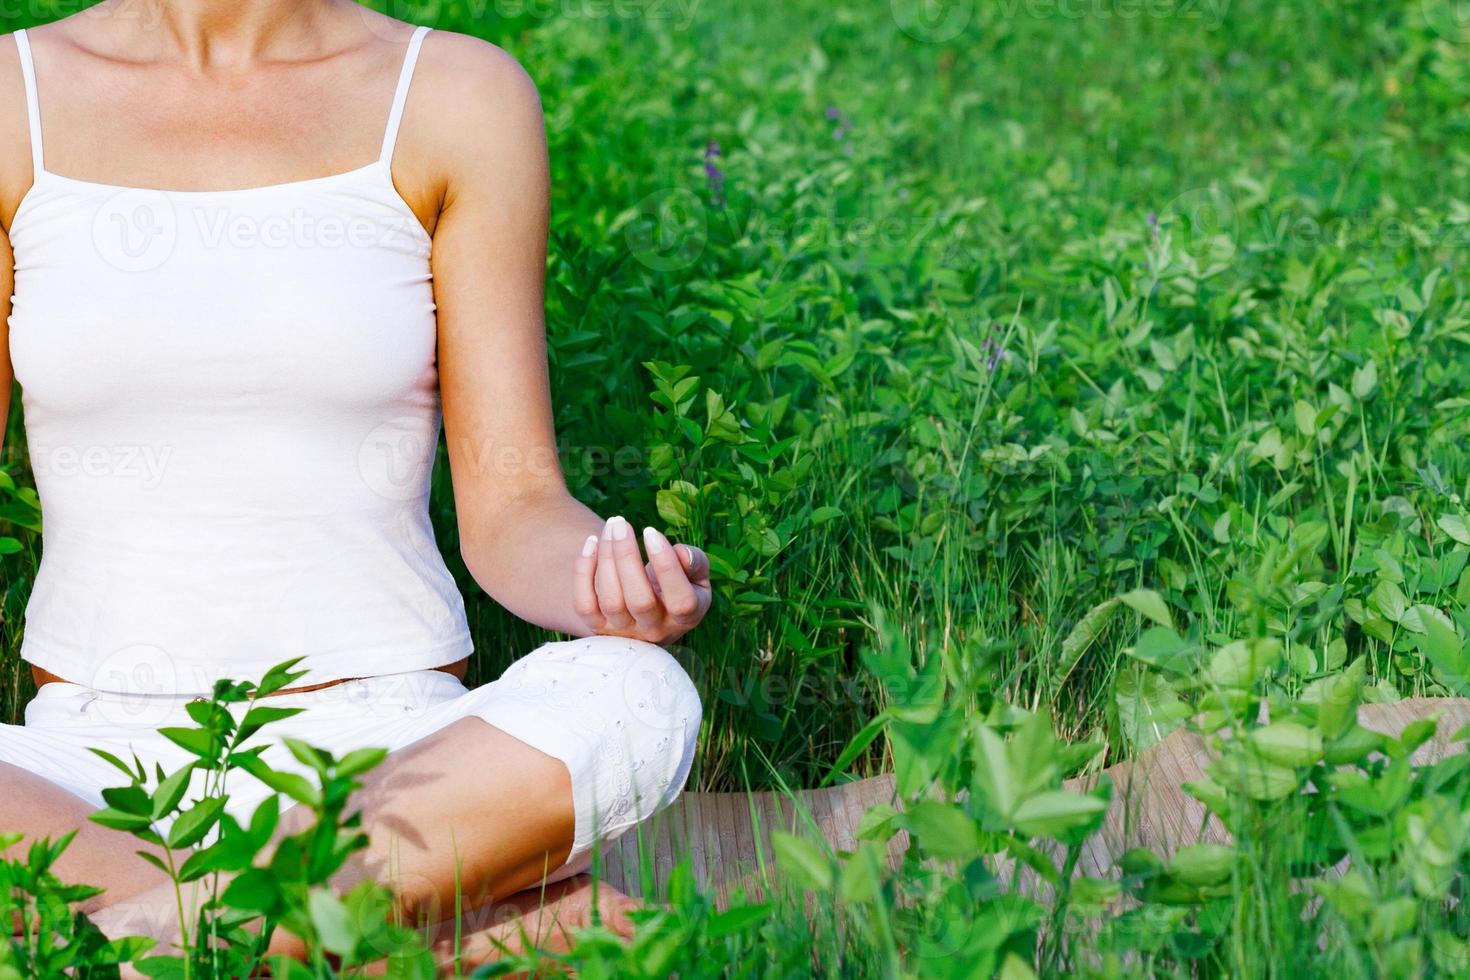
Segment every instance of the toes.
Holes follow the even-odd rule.
[[[643,903],[620,893],[614,892],[600,903],[601,917],[605,926],[624,939],[633,939],[636,931],[636,925],[630,914],[643,908]]]

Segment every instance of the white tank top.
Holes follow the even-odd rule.
[[[9,230],[16,268],[9,340],[44,521],[42,558],[27,611],[21,657],[73,682],[113,692],[207,693],[217,678],[252,678],[287,658],[304,657],[305,683],[414,670],[451,663],[472,651],[462,600],[435,543],[426,506],[440,423],[430,237],[393,185],[390,162],[425,27],[410,42],[378,160],[348,173],[239,190],[182,192],[129,188],[63,177],[45,169],[36,73],[25,31],[15,32],[23,72],[35,176]]]

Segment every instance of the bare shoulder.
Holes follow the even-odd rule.
[[[528,113],[540,114],[540,96],[530,75],[511,54],[495,44],[473,36],[436,30],[428,35],[419,69],[419,81],[437,97],[442,114],[456,121],[464,121],[463,113],[477,113],[485,120]]]
[[[0,225],[8,230],[11,217],[32,180],[28,120],[21,68],[15,38],[8,34],[0,36]]]
[[[504,49],[476,37],[436,30],[427,36],[416,72],[405,136],[442,168],[439,175],[452,195],[456,185],[491,173],[514,182],[519,172],[533,177],[544,168],[545,135],[541,101],[537,87],[522,65]]]
[[[0,224],[8,229],[14,213],[34,179],[31,155],[29,124],[21,64],[16,38],[13,34],[0,35]],[[59,19],[27,29],[26,35],[35,54],[34,60],[50,66],[49,76],[54,78],[76,68],[71,60],[78,51],[89,51],[97,39],[107,37],[107,18],[91,15],[84,9]],[[62,59],[63,67],[57,68],[57,58]],[[49,73],[43,68],[39,73],[46,77]]]

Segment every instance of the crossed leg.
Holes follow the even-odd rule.
[[[463,718],[394,754],[366,777],[355,799],[369,843],[340,872],[333,885],[344,892],[365,879],[384,883],[393,890],[406,921],[436,922],[452,917],[458,888],[460,908],[473,909],[525,890],[565,863],[573,843],[574,815],[570,776],[564,764],[476,718]],[[154,869],[151,888],[124,887],[101,896],[92,920],[109,935],[148,935],[167,945],[179,936],[174,888]],[[120,861],[114,832],[100,828],[71,859],[82,880],[122,881],[145,861]],[[305,830],[311,813],[295,807],[282,816],[280,835]],[[296,956],[302,952],[294,938],[279,932],[270,952]],[[469,780],[466,773],[493,774]],[[70,808],[68,817],[74,821],[78,810]],[[78,800],[82,818],[88,808]]]
[[[135,854],[139,849],[161,855],[163,851],[148,847],[127,834],[100,826],[87,819],[94,807],[31,771],[6,763],[0,763],[0,831],[22,834],[27,841],[45,837],[54,840],[74,830],[77,834],[52,870],[64,882],[89,884],[106,890],[81,904],[81,911],[91,913],[109,903],[131,899],[168,880],[154,865]]]
[[[693,685],[666,652],[650,645],[595,638],[543,647],[506,672],[517,698],[485,689],[480,713],[516,728],[528,741],[510,734],[480,715],[467,715],[397,751],[366,777],[355,798],[370,845],[355,856],[333,884],[344,890],[370,878],[392,888],[408,922],[441,922],[454,908],[511,910],[513,919],[482,930],[490,940],[506,935],[518,909],[540,922],[539,896],[518,894],[561,869],[576,846],[586,849],[591,823],[598,834],[615,835],[670,801],[683,784],[701,712]],[[64,878],[108,888],[86,911],[110,935],[150,935],[167,945],[179,934],[173,886],[136,854],[136,840],[87,822],[88,804],[19,767],[0,767],[0,829],[52,836],[82,827],[57,872]],[[550,895],[567,915],[563,927],[590,911],[583,880],[564,884]],[[584,744],[587,749],[566,749],[567,762],[528,744],[549,727],[561,746]],[[282,817],[281,834],[303,830],[311,814],[293,808]],[[291,937],[280,934],[270,951],[293,956],[303,952]],[[604,754],[614,749],[619,734],[630,752],[610,755],[618,766],[603,766]],[[620,897],[606,889],[600,906],[621,909]],[[597,726],[589,729],[586,714],[600,701]],[[641,797],[632,813],[628,793]]]

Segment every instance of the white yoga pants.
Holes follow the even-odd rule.
[[[610,841],[672,802],[680,794],[689,772],[701,719],[701,704],[693,682],[669,653],[652,644],[612,637],[595,637],[548,644],[512,664],[497,681],[469,690],[451,674],[433,669],[348,681],[316,691],[271,696],[264,704],[308,709],[262,730],[250,744],[270,744],[264,756],[276,769],[310,774],[278,741],[290,736],[339,755],[363,747],[384,747],[393,753],[460,719],[474,716],[564,763],[571,776],[575,813],[575,838],[568,862],[546,879],[553,882],[587,869],[594,846]],[[24,725],[0,725],[0,761],[36,774],[100,808],[103,789],[127,782],[120,771],[88,749],[103,748],[127,762],[136,754],[152,776],[155,762],[171,773],[194,758],[156,732],[159,727],[194,726],[185,709],[193,695],[127,695],[102,692],[76,684],[55,682],[44,685],[26,709]],[[271,790],[244,772],[229,775],[227,811],[243,824]],[[466,781],[490,774],[465,772]]]

